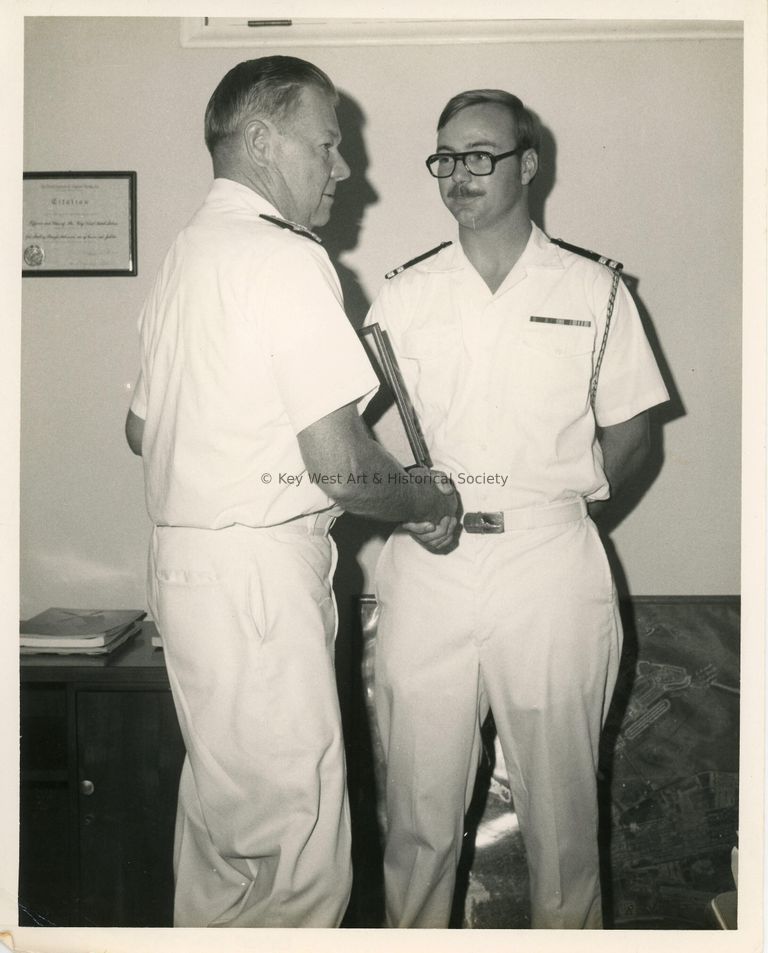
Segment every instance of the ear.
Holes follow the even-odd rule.
[[[536,174],[538,169],[538,157],[537,152],[533,149],[528,149],[523,154],[521,160],[521,181],[523,185],[527,185],[532,181]]]
[[[246,153],[254,164],[261,167],[269,165],[274,146],[275,127],[267,121],[259,119],[252,119],[245,126],[243,130],[243,142]]]

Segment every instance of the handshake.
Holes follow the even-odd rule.
[[[402,525],[421,545],[431,552],[438,554],[450,551],[456,544],[460,527],[461,509],[461,501],[450,478],[441,471],[422,468],[414,468],[409,471],[412,480],[425,484],[432,492],[429,509],[422,520],[415,522],[407,522]]]

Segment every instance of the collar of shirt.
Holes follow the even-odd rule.
[[[258,193],[236,181],[218,176],[213,182],[208,198],[209,202],[218,202],[235,205],[239,208],[247,208],[253,211],[255,215],[268,214],[279,218],[283,218],[280,212],[269,202]]]
[[[551,243],[549,238],[535,223],[531,222],[532,229],[526,247],[518,260],[510,271],[522,276],[528,268],[542,267],[562,269],[564,265],[561,249]],[[436,255],[422,263],[420,267],[426,272],[435,273],[447,272],[474,268],[461,247],[460,241],[456,241]]]

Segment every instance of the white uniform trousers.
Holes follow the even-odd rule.
[[[164,642],[165,658],[176,709],[187,752],[179,790],[174,857],[176,926],[283,927],[331,927],[339,924],[347,906],[351,885],[350,831],[343,746],[333,661],[337,616],[331,585],[336,553],[334,544],[314,515],[271,530],[235,526],[220,530],[155,527],[150,554],[150,606]]]
[[[481,751],[480,728],[490,704],[506,763],[512,795],[528,857],[533,928],[600,928],[602,920],[598,854],[597,765],[599,737],[617,676],[622,636],[615,589],[602,543],[591,519],[583,517],[566,524],[487,535],[462,534],[458,548],[448,555],[432,555],[404,533],[394,533],[382,552],[377,572],[377,596],[380,608],[375,661],[375,698],[378,725],[387,764],[386,789],[387,834],[384,859],[387,924],[391,926],[443,928],[448,926],[464,824]]]

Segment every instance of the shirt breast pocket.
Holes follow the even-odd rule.
[[[530,324],[523,332],[520,339],[523,346],[556,358],[577,357],[590,354],[594,351],[594,337],[593,328],[585,322],[570,324],[560,323],[553,320],[552,323],[535,323],[532,319]]]
[[[526,394],[533,415],[540,421],[545,421],[559,433],[576,418],[583,413],[588,400],[590,382],[592,374],[594,346],[594,332],[591,326],[570,325],[558,323],[530,324],[521,334],[519,340],[518,384]]]

